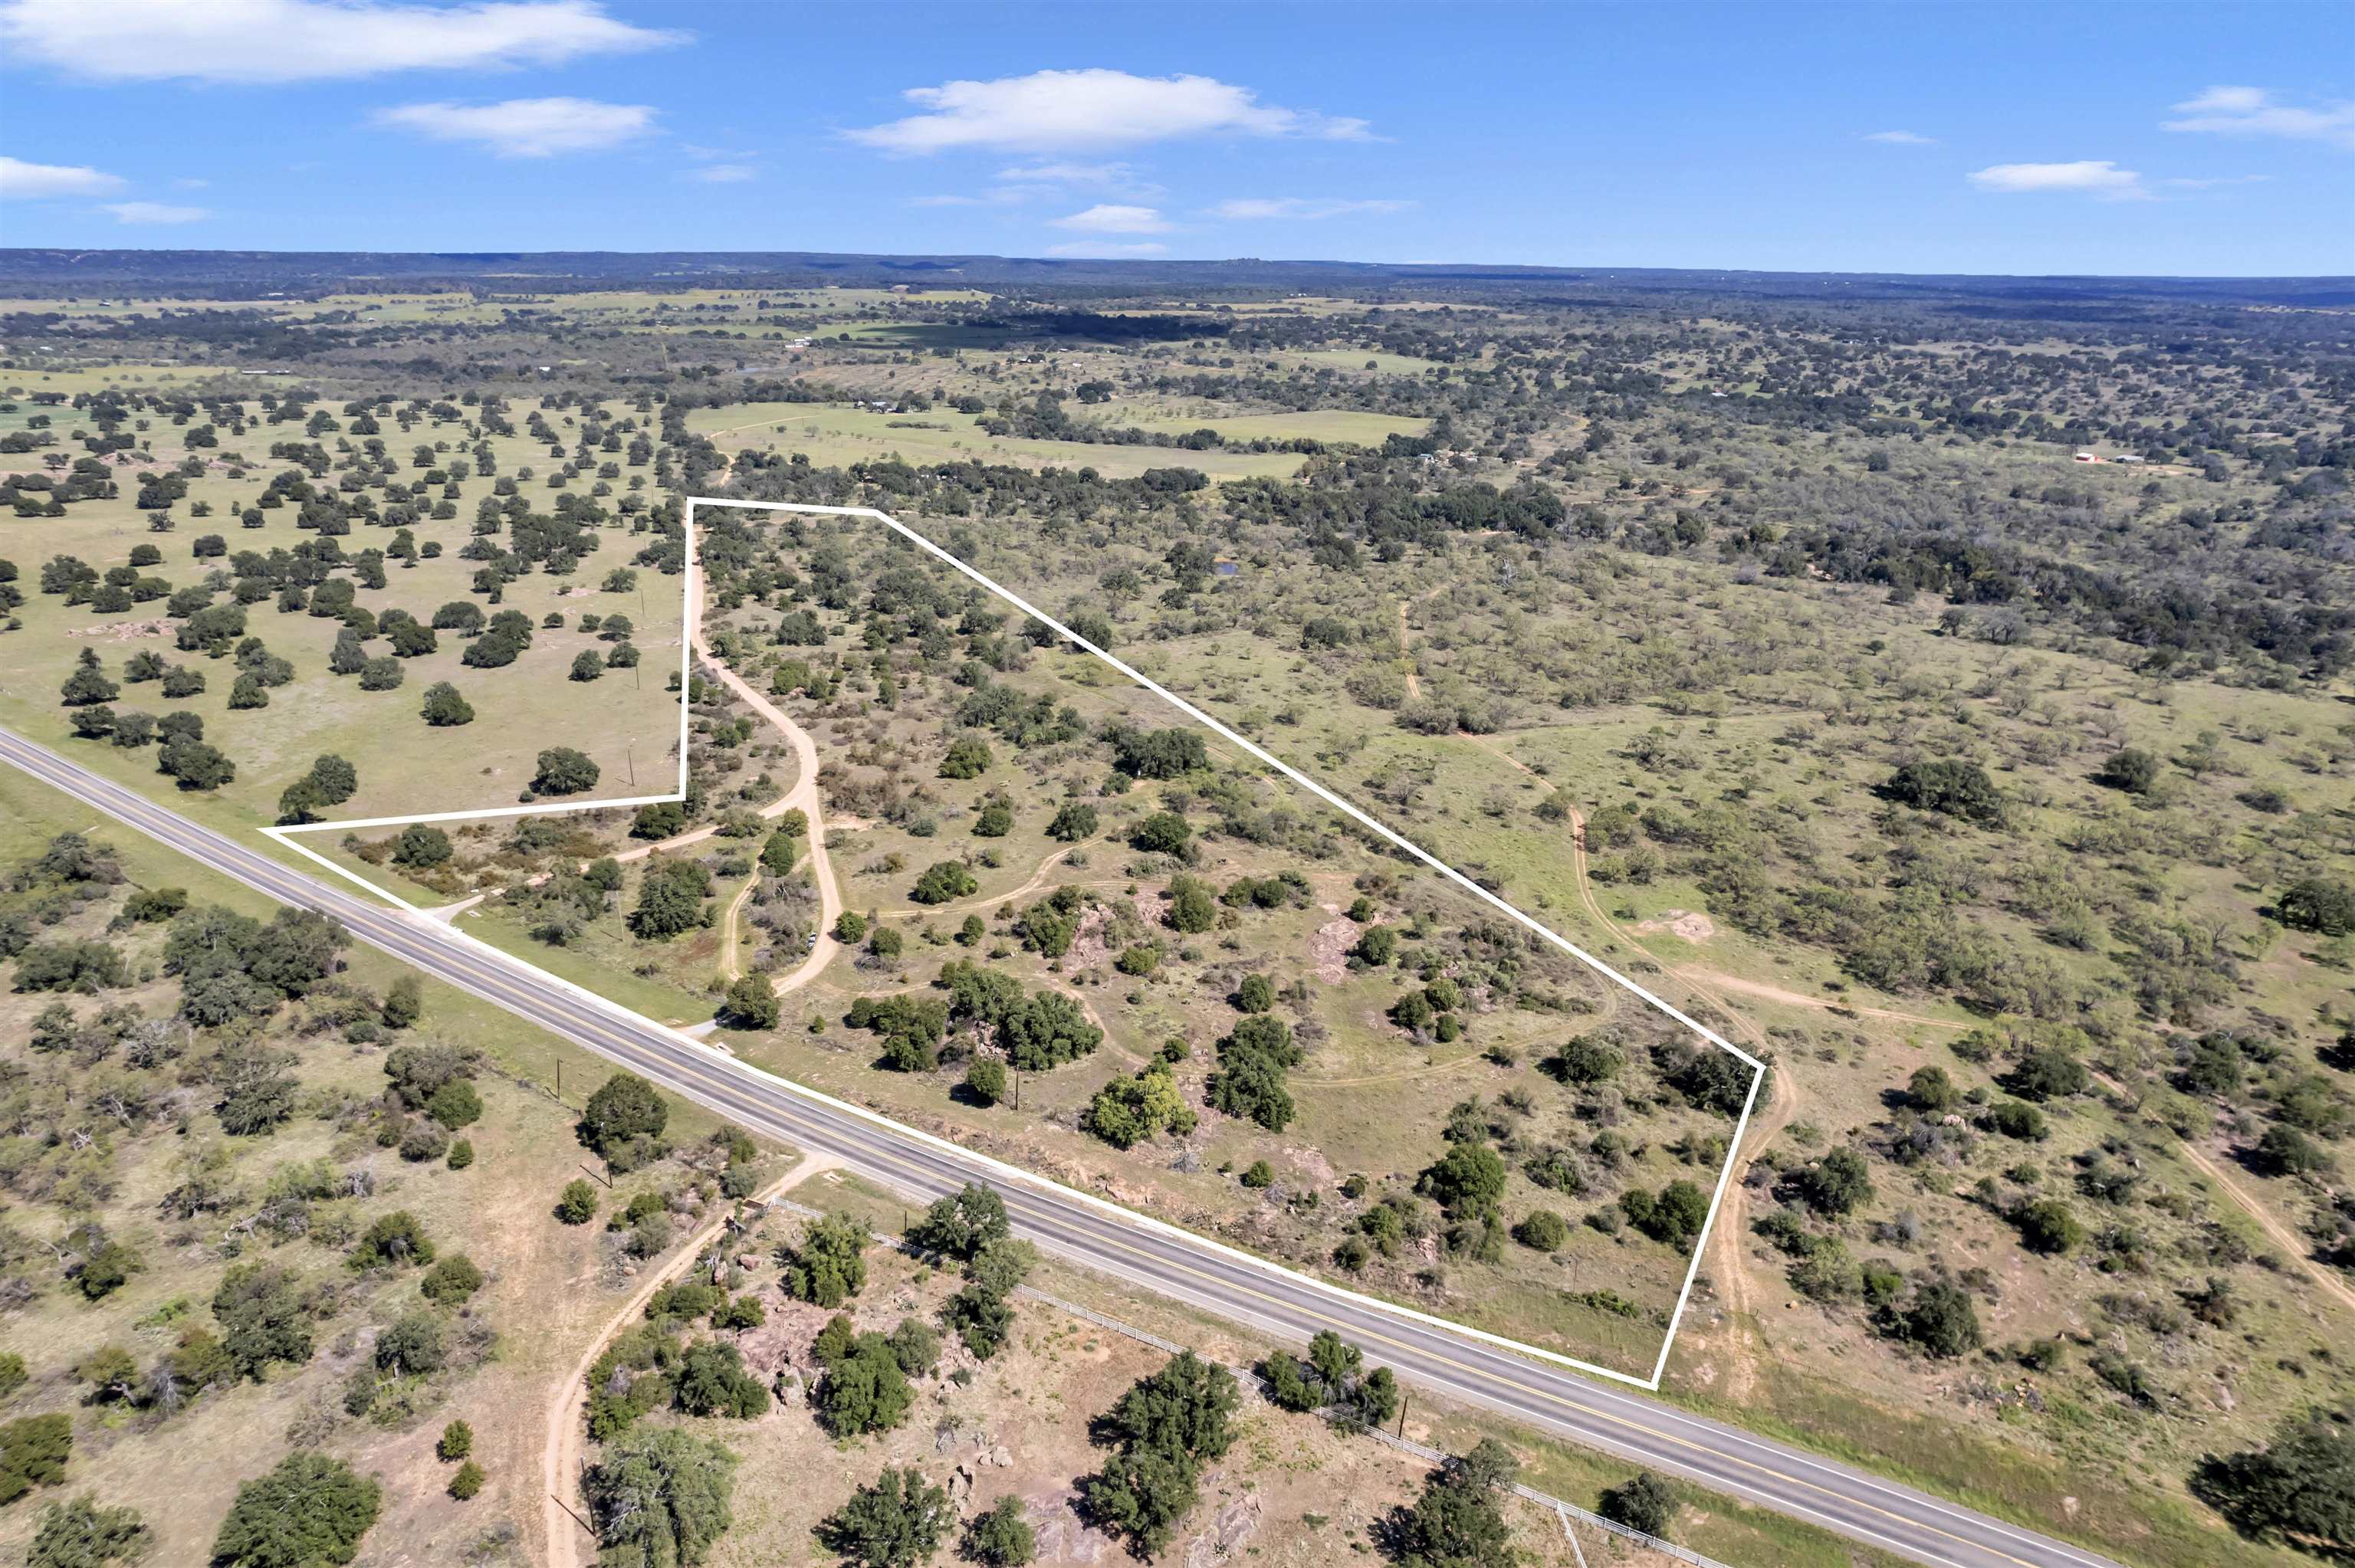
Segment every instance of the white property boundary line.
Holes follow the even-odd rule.
[[[688,743],[693,653],[695,588],[698,572],[690,501],[684,524],[680,643],[677,788],[669,793],[588,801],[566,801],[501,808],[330,821],[299,824],[266,826],[261,830],[266,837],[414,915],[429,913],[386,886],[363,877],[293,841],[291,835],[331,831],[616,809],[683,801],[688,780]]]
[[[1657,1393],[1766,1072],[1764,1063],[1350,803],[887,514],[876,508],[708,498],[687,498],[684,517],[687,605],[691,611],[698,562],[693,519],[698,506],[873,519],[1093,656],[1236,747],[1588,968],[1754,1069],[1753,1075],[1651,1373],[1643,1377],[1544,1349],[1333,1284],[1017,1167],[753,1066],[697,1037],[659,1022],[481,940],[293,841],[293,835],[335,829],[577,811],[683,800],[687,776],[687,743],[695,629],[682,613],[680,789],[668,795],[264,828],[265,836],[421,918],[434,929],[528,969],[602,1009],[671,1034],[687,1045],[786,1090],[976,1162],[1007,1179],[1052,1187],[1057,1192],[1341,1298]]]

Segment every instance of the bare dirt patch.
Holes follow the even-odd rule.
[[[67,630],[66,635],[70,638],[124,641],[172,635],[179,623],[169,618],[154,619]]]
[[[1347,959],[1348,953],[1357,944],[1362,933],[1362,927],[1345,916],[1339,916],[1319,927],[1312,937],[1310,945],[1311,967],[1319,979],[1329,984],[1342,984],[1349,979]]]
[[[1713,922],[1705,913],[1671,909],[1637,924],[1635,928],[1638,933],[1651,935],[1666,933],[1690,943],[1700,944],[1711,938],[1717,931]]]
[[[1062,959],[1067,972],[1094,969],[1103,966],[1110,956],[1110,947],[1104,934],[1110,917],[1104,908],[1092,906],[1082,914],[1071,946]]]

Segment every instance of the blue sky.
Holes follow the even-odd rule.
[[[2068,5],[716,5],[518,0],[447,6],[410,0],[0,0],[0,244],[382,250],[747,249],[1293,258],[1785,270],[2246,275],[2355,272],[2355,8],[2339,4]]]

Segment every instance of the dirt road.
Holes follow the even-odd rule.
[[[2312,1245],[2288,1228],[2254,1195],[2237,1184],[2222,1165],[2187,1141],[2176,1146],[2186,1160],[2215,1182],[2234,1204],[2245,1212],[2286,1255],[2322,1288],[2344,1306],[2355,1310],[2355,1290],[2311,1256]]]
[[[704,577],[698,569],[691,596],[690,617],[692,645],[709,673],[755,712],[786,736],[797,757],[798,776],[793,789],[760,812],[772,819],[797,808],[805,813],[813,874],[821,899],[818,939],[801,967],[774,983],[780,997],[798,990],[823,970],[841,949],[831,932],[845,906],[826,846],[818,779],[819,764],[815,740],[780,708],[727,667],[713,653],[704,632]]]
[[[594,1337],[570,1376],[552,1392],[547,1408],[543,1458],[544,1533],[549,1568],[581,1568],[587,1533],[570,1510],[577,1506],[585,1437],[586,1376],[613,1339],[641,1319],[646,1303],[657,1290],[682,1274],[722,1231],[732,1204],[680,1246],[667,1264],[645,1277],[638,1289]],[[755,1197],[764,1202],[837,1163],[830,1158],[806,1152]]]

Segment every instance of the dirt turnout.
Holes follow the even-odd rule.
[[[608,1343],[643,1316],[647,1302],[661,1287],[677,1278],[726,1227],[727,1210],[677,1247],[670,1262],[645,1276],[640,1287],[594,1337],[570,1374],[550,1392],[546,1413],[547,1433],[543,1454],[545,1560],[549,1568],[579,1568],[584,1560],[581,1543],[585,1534],[572,1510],[580,1508],[579,1483],[585,1441],[586,1377]],[[829,1156],[805,1152],[757,1195],[755,1201],[764,1202],[839,1163]]]

